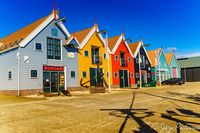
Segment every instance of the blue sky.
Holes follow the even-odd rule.
[[[101,0],[97,1],[91,0],[30,0],[1,0],[0,7],[0,14],[1,18],[0,25],[0,38],[1,38],[19,29],[40,18],[45,16],[51,12],[55,1],[60,11],[60,15],[65,16],[67,19],[65,24],[70,33],[92,26],[94,23],[94,18],[96,18],[100,29],[105,29],[109,32],[109,36],[119,35],[123,30],[127,38],[131,37],[134,41],[138,41],[142,35],[144,43],[147,43],[151,45],[146,49],[155,49],[162,46],[167,51],[168,48],[176,48],[176,52],[178,56],[189,56],[200,55],[200,0],[120,0]]]

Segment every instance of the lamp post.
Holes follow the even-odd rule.
[[[110,79],[110,74],[111,76],[110,72],[110,68],[109,55],[108,50],[109,52],[108,43],[108,34],[106,30],[101,30],[103,31],[99,31],[98,34],[105,34],[106,38],[105,37],[106,48],[105,52],[106,50],[107,63],[108,67],[107,65],[108,71],[107,69],[108,73],[107,75],[108,77],[108,91],[111,92],[111,88]]]

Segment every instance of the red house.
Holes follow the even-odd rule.
[[[108,46],[110,50],[111,54],[111,58],[112,74],[112,87],[117,87],[124,88],[131,87],[136,84],[135,83],[134,60],[133,55],[126,41],[125,42],[124,34],[121,34],[121,35],[113,37],[108,39]]]

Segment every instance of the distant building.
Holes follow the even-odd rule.
[[[181,77],[187,82],[195,82],[200,81],[200,55],[199,57],[195,57],[183,58],[179,58],[178,60],[181,70]]]

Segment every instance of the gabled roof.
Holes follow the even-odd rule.
[[[77,40],[79,44],[79,48],[82,49],[86,44],[92,36],[92,35],[96,33],[105,46],[106,46],[106,44],[104,40],[102,35],[97,33],[97,32],[99,32],[98,25],[96,24],[93,25],[95,26],[88,28],[87,28],[83,30],[76,32],[72,33],[71,36],[75,37]]]
[[[76,38],[80,44],[81,44],[86,37],[92,29],[94,27],[91,27],[83,30],[81,30],[77,32],[72,33],[71,35],[75,37],[76,37]]]
[[[111,38],[108,38],[108,46],[110,50],[111,51],[112,51],[116,44],[119,39],[120,39],[120,34],[119,36],[115,36]]]
[[[171,65],[172,57],[173,57],[173,53],[169,53],[165,55],[166,57],[167,62],[169,66]]]
[[[114,37],[108,39],[108,47],[109,49],[111,54],[114,54],[117,49],[122,41],[123,41],[129,52],[133,58],[134,58],[133,54],[130,48],[125,40],[123,32],[122,34],[118,36],[114,36]]]
[[[0,49],[0,53],[7,51],[20,46],[21,47],[25,47],[38,33],[46,27],[49,23],[53,21],[54,17],[54,13],[52,12],[51,14],[38,20],[19,30],[5,37],[0,39],[0,44],[1,42]],[[66,28],[65,27],[62,23],[63,22],[58,22],[58,24],[62,29],[67,36],[69,36],[70,35]],[[57,19],[59,18],[56,14]]]
[[[135,59],[137,55],[142,44],[140,41],[138,42],[136,42],[129,44],[129,48],[130,48],[134,56]]]
[[[151,67],[155,67],[157,62],[156,60],[156,52],[158,55],[157,56],[159,56],[161,51],[160,47],[159,49],[147,51],[147,52],[152,64],[151,63]]]
[[[0,51],[4,51],[11,48],[18,46],[19,42],[20,42],[25,38],[37,27],[49,16],[47,16],[43,18],[38,20],[39,21],[36,21],[29,25],[9,35],[1,39],[0,40],[1,43],[3,43],[0,47]]]
[[[143,41],[141,40],[138,42],[136,42],[129,44],[129,46],[133,54],[133,57],[136,58],[138,54],[141,47],[143,47],[143,48],[150,63],[151,65],[151,61],[147,52],[144,46],[143,45]]]

